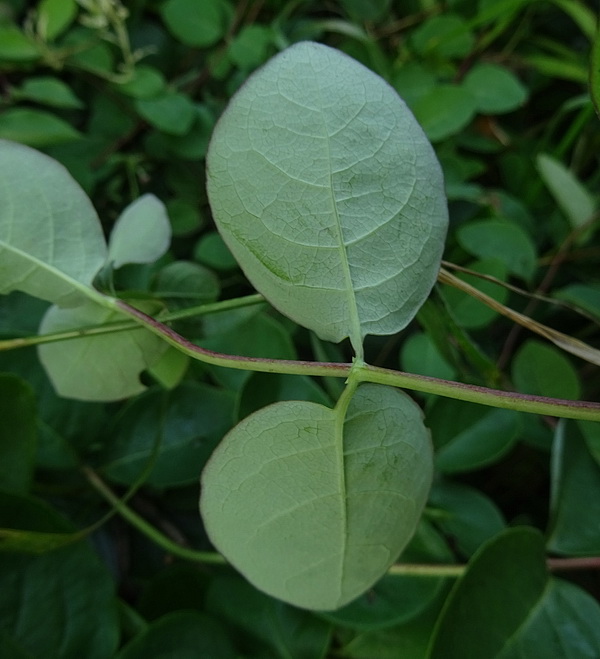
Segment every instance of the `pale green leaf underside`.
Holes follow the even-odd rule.
[[[201,512],[211,541],[246,578],[263,591],[299,607],[324,610],[338,608],[360,595],[382,576],[412,536],[426,500],[432,476],[432,455],[429,434],[423,424],[421,411],[409,397],[393,388],[363,383],[350,402],[345,421],[337,418],[340,412],[311,402],[289,401],[272,405],[247,417],[226,436],[209,461],[202,478]]]
[[[318,43],[302,42],[282,52],[251,77],[233,99],[215,128],[207,159],[209,199],[218,228],[252,284],[281,311],[323,338],[336,342],[349,336],[358,355],[365,335],[395,333],[407,325],[429,293],[437,275],[447,227],[447,214],[441,170],[430,144],[403,101],[381,78],[344,54]]]
[[[152,263],[162,256],[168,249],[171,237],[171,228],[164,204],[152,194],[145,194],[129,205],[118,218],[111,232],[108,251],[108,261],[113,263],[114,267],[118,268],[127,263]]]
[[[158,362],[168,345],[158,337],[145,329],[84,337],[73,341],[42,344],[38,347],[39,357],[57,393],[68,398],[90,401],[110,401],[119,400],[138,394],[146,388],[140,381],[141,372]],[[40,334],[70,330],[74,328],[105,324],[122,319],[122,314],[89,302],[75,308],[65,309],[54,306],[47,311],[40,326]]]
[[[16,290],[68,307],[82,300],[81,294],[93,296],[90,287],[94,276],[105,260],[106,248],[99,220],[89,199],[63,166],[41,153],[20,144],[0,140],[0,295]]]

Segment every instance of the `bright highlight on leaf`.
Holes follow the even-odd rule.
[[[317,43],[302,42],[277,55],[249,79],[232,100],[215,129],[207,157],[209,201],[220,232],[250,281],[277,308],[324,339],[337,342],[348,336],[360,357],[365,334],[393,334],[408,324],[431,290],[439,267],[447,225],[447,212],[441,171],[431,146],[406,105],[381,78],[344,54]]]
[[[66,307],[84,301],[77,289],[85,294],[106,256],[106,247],[99,220],[89,199],[63,166],[41,153],[19,144],[0,140],[0,294],[6,294],[16,289]]]
[[[151,263],[159,259],[168,249],[171,238],[171,228],[164,204],[152,194],[146,194],[136,200],[125,209],[117,220],[111,233],[108,251],[108,259],[116,269],[127,263]]]
[[[432,477],[432,454],[428,430],[423,425],[421,411],[409,397],[393,388],[363,383],[352,397],[345,416],[339,406],[333,410],[317,403],[294,401],[273,404],[247,417],[226,436],[209,461],[202,478],[201,512],[211,541],[246,578],[263,591],[300,607],[325,610],[339,608],[361,594],[377,581],[393,563],[412,536],[424,506]]]

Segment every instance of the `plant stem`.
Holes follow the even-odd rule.
[[[163,549],[172,554],[188,560],[205,563],[220,564],[225,564],[226,560],[219,554],[212,552],[203,552],[190,549],[177,544],[163,534],[137,514],[115,495],[112,491],[93,470],[87,467],[83,467],[83,472],[90,483],[102,497],[108,501],[115,511],[128,521],[139,531]]]
[[[75,339],[116,332],[138,330],[144,329],[142,325],[134,320],[123,320],[114,322],[88,326],[60,332],[24,337],[17,337],[0,341],[0,351],[16,349],[36,345]],[[192,317],[215,313],[257,304],[264,302],[264,297],[258,293],[238,298],[201,305],[159,315],[160,320],[165,323]]]
[[[503,391],[382,368],[362,363],[359,369],[355,367],[356,376],[360,381],[376,383],[423,392],[490,406],[558,417],[600,421],[600,403],[565,400]],[[352,364],[269,359],[228,355],[204,349],[181,336],[169,327],[120,300],[114,300],[116,307],[165,340],[192,358],[218,366],[263,372],[317,376],[330,376],[347,378],[353,368]]]

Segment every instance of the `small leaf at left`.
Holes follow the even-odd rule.
[[[73,341],[57,342],[41,344],[38,348],[39,357],[57,393],[63,397],[89,401],[109,401],[118,400],[138,394],[146,388],[139,379],[140,373],[158,361],[168,346],[158,337],[146,330],[136,328],[131,330],[83,337]],[[121,314],[92,303],[88,303],[72,309],[62,309],[56,306],[50,307],[43,319],[40,328],[41,334],[65,331],[95,325],[102,325],[124,319]]]
[[[81,294],[92,296],[91,282],[105,260],[106,247],[99,219],[89,199],[63,166],[45,155],[20,144],[0,140],[0,295],[16,290],[65,306],[82,302]]]
[[[432,475],[432,456],[428,430],[423,425],[421,411],[409,397],[392,388],[367,383],[359,387],[349,404],[345,419],[342,411],[311,402],[291,401],[273,404],[247,417],[225,437],[205,468],[202,479],[201,512],[212,544],[255,586],[273,596],[300,607],[321,610],[337,609],[361,595],[383,575],[412,537],[427,497]]]
[[[127,263],[152,263],[162,256],[170,246],[171,230],[169,219],[164,204],[152,194],[146,194],[129,205],[118,218],[111,233],[108,250],[108,259],[116,269]]]

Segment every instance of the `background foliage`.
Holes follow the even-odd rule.
[[[13,657],[139,656],[282,657],[595,657],[600,655],[599,565],[600,435],[597,424],[545,418],[418,394],[436,449],[436,478],[422,522],[402,561],[425,566],[470,563],[466,574],[393,570],[368,594],[340,611],[318,615],[287,606],[256,591],[214,556],[197,515],[198,474],[215,446],[237,420],[270,402],[293,398],[329,404],[339,395],[339,381],[235,371],[193,363],[170,349],[125,399],[110,403],[77,400],[92,376],[84,370],[57,395],[32,346],[0,352],[0,591],[0,646]],[[165,305],[172,311],[253,293],[214,229],[204,188],[204,157],[214,123],[230,97],[252,71],[280,49],[303,38],[321,41],[348,53],[387,80],[407,102],[434,145],[445,174],[451,221],[445,259],[493,279],[457,274],[507,306],[598,347],[600,306],[598,211],[600,129],[586,85],[597,20],[594,3],[574,0],[452,0],[304,2],[203,0],[134,1],[124,6],[107,0],[19,2],[0,1],[0,137],[36,147],[64,164],[92,199],[108,234],[125,208],[149,192],[165,203],[173,237],[169,252],[152,263],[151,250],[97,282],[146,296],[150,310]],[[599,369],[538,339],[456,289],[440,283],[407,331],[391,338],[368,338],[366,361],[416,373],[540,395],[597,401],[600,385]],[[178,320],[175,329],[204,347],[239,355],[349,361],[349,346],[324,344],[263,304]],[[0,299],[0,331],[7,340],[35,335],[47,304],[14,292]],[[77,364],[103,363],[81,351]],[[79,340],[54,344],[74,354]]]

